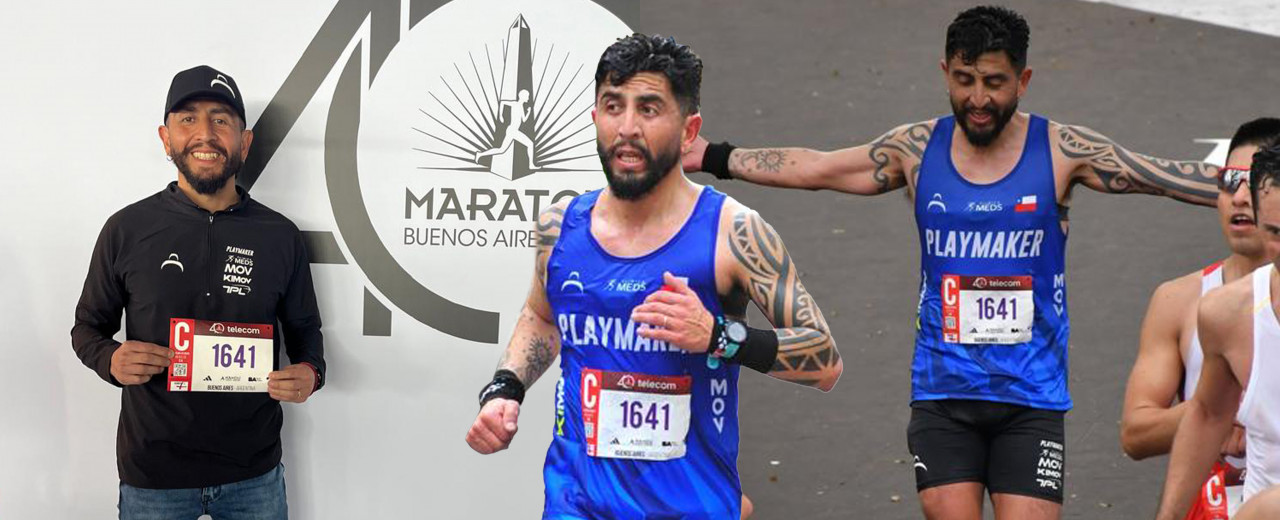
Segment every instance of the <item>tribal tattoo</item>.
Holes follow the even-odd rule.
[[[908,179],[915,179],[918,174],[925,150],[935,124],[932,120],[898,127],[881,136],[870,144],[869,154],[876,166],[872,175],[880,194],[903,186]],[[895,154],[901,165],[910,165],[909,170],[905,168],[901,171],[893,171],[891,167]]]
[[[559,206],[553,206],[540,213],[536,226],[536,232],[538,236],[537,251],[535,262],[538,280],[545,286],[546,278],[546,267],[550,254],[558,240],[565,210]]]
[[[1143,193],[1167,196],[1195,204],[1211,206],[1215,204],[1217,195],[1216,182],[1217,168],[1202,162],[1194,161],[1174,161],[1131,152],[1117,145],[1106,137],[1084,127],[1063,125],[1058,129],[1059,149],[1068,159],[1084,161],[1088,167],[1088,177],[1082,181],[1091,188],[1110,193]]]
[[[840,358],[827,324],[820,310],[799,279],[799,275],[778,233],[754,211],[744,210],[735,215],[729,245],[733,254],[745,268],[748,275],[747,292],[776,327],[779,341],[778,357],[769,375],[780,379],[808,386],[817,386],[837,364]]]

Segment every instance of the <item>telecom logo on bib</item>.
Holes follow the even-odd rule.
[[[632,31],[605,9],[586,0],[456,0],[435,10],[405,32],[365,88],[361,85],[366,69],[359,49],[340,68],[326,129],[326,179],[341,238],[373,286],[393,305],[426,325],[459,338],[488,343],[498,342],[498,312],[513,313],[520,308],[532,276],[537,215],[546,207],[604,185],[590,112],[594,105],[594,72],[605,47]],[[370,328],[370,297],[366,295],[366,335]]]

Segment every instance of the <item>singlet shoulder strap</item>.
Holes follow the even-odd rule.
[[[566,208],[564,216],[562,220],[562,234],[569,229],[579,226],[586,218],[593,207],[600,194],[601,190],[592,190],[584,193],[573,198]]]
[[[950,115],[937,118],[921,157],[921,163],[915,179],[916,198],[919,199],[919,192],[925,184],[927,173],[947,163],[951,150],[951,143],[955,122],[955,116]]]
[[[1218,261],[1206,267],[1202,271],[1201,282],[1201,293],[1202,295],[1213,289],[1222,286],[1224,281],[1222,269],[1222,261]]]
[[[1273,268],[1271,264],[1267,264],[1253,272],[1253,313],[1255,315],[1264,310],[1270,311],[1271,304],[1270,285],[1270,275]]]

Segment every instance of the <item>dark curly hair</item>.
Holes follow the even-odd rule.
[[[971,65],[982,55],[989,52],[1002,51],[1006,53],[1015,69],[1020,72],[1026,67],[1030,30],[1026,21],[1020,14],[1006,7],[994,6],[979,6],[960,12],[947,29],[945,49],[945,58],[949,60],[958,56],[966,65]]]
[[[679,44],[672,37],[652,36],[636,33],[620,39],[606,49],[600,59],[595,76],[597,94],[606,81],[615,86],[621,85],[639,72],[653,72],[663,74],[667,79],[684,115],[698,113],[700,104],[700,86],[703,66],[702,61],[688,46]]]
[[[1250,171],[1250,190],[1253,207],[1255,223],[1257,219],[1259,196],[1260,192],[1264,189],[1280,186],[1280,145],[1273,145],[1261,148],[1253,155]]]

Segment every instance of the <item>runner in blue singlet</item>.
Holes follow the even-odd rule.
[[[487,454],[507,448],[515,434],[523,392],[560,356],[561,379],[556,386],[556,426],[543,471],[546,491],[543,519],[651,519],[663,518],[735,520],[748,514],[737,473],[739,366],[745,366],[780,379],[829,391],[836,384],[843,366],[824,318],[799,279],[799,272],[775,231],[753,211],[712,188],[695,185],[684,176],[678,159],[696,137],[702,121],[697,106],[702,61],[672,39],[635,35],[619,40],[604,53],[597,72],[596,123],[598,147],[609,187],[554,205],[539,217],[539,246],[533,287],[497,373],[481,394],[481,410],[466,439],[474,450]],[[771,322],[771,328],[753,329],[743,323],[747,302],[754,302]]]
[[[1067,207],[1072,187],[1078,184],[1106,193],[1151,193],[1211,207],[1216,199],[1216,167],[1199,162],[1163,160],[1133,153],[1087,128],[1060,124],[1016,109],[1032,78],[1026,61],[1030,30],[1023,17],[1006,8],[983,6],[962,11],[948,28],[942,66],[953,115],[898,127],[868,144],[830,152],[799,148],[738,149],[727,143],[710,144],[699,138],[684,161],[686,171],[701,169],[725,179],[741,179],[764,185],[874,195],[905,187],[913,198],[922,251],[920,302],[912,377],[912,413],[908,436],[922,509],[930,519],[980,518],[984,492],[990,492],[997,519],[1048,519],[1060,517],[1065,472],[1064,414],[1071,406],[1066,373],[1069,326],[1064,273]]]

